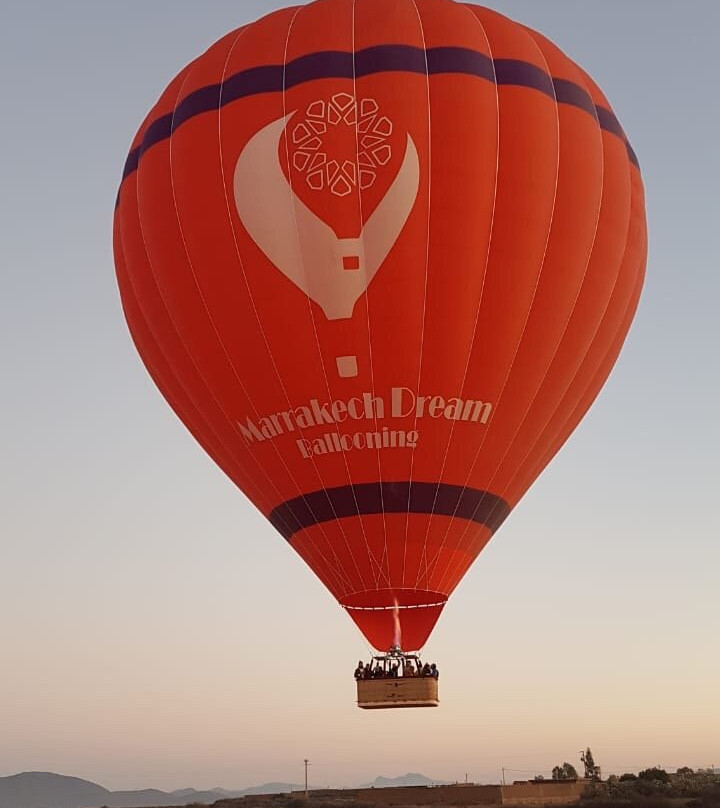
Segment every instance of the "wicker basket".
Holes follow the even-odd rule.
[[[399,678],[390,678],[363,680],[357,681],[357,699],[359,707],[365,709],[376,709],[410,707],[438,707],[438,680],[432,677],[401,677]]]

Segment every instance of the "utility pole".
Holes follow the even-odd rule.
[[[505,778],[505,767],[502,767],[502,785],[504,786],[506,785]]]
[[[308,767],[310,763],[308,759],[304,759],[304,769],[305,773],[304,777],[305,793],[305,800],[308,800],[309,796],[308,787]]]

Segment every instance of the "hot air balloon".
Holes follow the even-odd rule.
[[[114,243],[117,277],[127,323],[140,356],[163,396],[201,445],[319,577],[375,649],[398,656],[423,647],[448,599],[482,549],[576,427],[600,391],[621,350],[639,300],[646,262],[646,229],[642,183],[637,158],[605,96],[590,77],[545,37],[486,8],[447,0],[319,0],[274,12],[225,36],[179,73],[141,124],[126,162],[115,210]],[[437,701],[437,687],[411,698],[365,695],[360,706]]]

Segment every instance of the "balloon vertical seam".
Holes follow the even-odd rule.
[[[555,349],[546,366],[546,374],[551,366],[561,346],[577,305],[592,257],[596,241],[602,203],[602,186],[603,178],[601,173],[601,185],[595,222],[593,238],[588,250],[583,277],[580,283],[574,300],[566,318],[565,324],[556,344]],[[498,460],[495,470],[488,480],[488,489],[500,470],[505,459],[512,449],[519,434],[531,411],[544,384],[544,378],[538,386],[532,398],[529,402],[523,416],[520,420],[514,433],[508,444],[502,457]],[[599,142],[599,150],[604,169],[604,145],[602,141],[602,133],[596,116],[592,116],[596,119]],[[554,80],[554,87],[561,86],[560,82],[566,80]],[[505,497],[509,483],[500,495]],[[522,468],[523,461],[518,465],[518,471]],[[532,32],[528,31],[529,36],[534,39]],[[553,223],[551,220],[550,231],[551,236]],[[562,136],[561,127],[559,126],[560,136]]]
[[[513,371],[513,367],[524,338],[526,328],[528,324],[544,267],[553,222],[558,183],[560,151],[559,145],[560,127],[557,103],[549,73],[549,69],[544,72],[535,66],[513,59],[495,59],[496,68],[515,70],[516,64],[521,64],[524,69],[531,68],[528,73],[527,83],[553,100],[557,135],[556,142],[555,175],[554,180],[553,201],[548,221],[544,249],[534,287],[519,337],[504,380],[496,400],[496,408],[500,402]],[[464,485],[468,485],[489,433],[489,428],[481,439],[466,475]],[[450,524],[445,531],[441,545],[433,559],[433,575],[437,574],[440,555],[449,534]],[[532,45],[547,68],[547,63],[536,43],[526,34]],[[448,558],[445,569],[438,580],[442,582],[447,574],[451,562]],[[550,85],[543,85],[539,76],[546,76]],[[468,533],[466,528],[461,539]]]
[[[228,84],[223,80],[220,85],[220,94],[217,107],[218,117],[218,125],[219,147],[221,157],[220,168],[223,179],[224,196],[230,230],[232,236],[238,263],[248,295],[259,332],[260,332],[272,368],[289,406],[290,401],[285,389],[266,334],[256,307],[250,283],[248,279],[234,227],[232,223],[233,219],[227,194],[227,185],[222,158],[222,139],[220,138],[222,101],[222,88]],[[327,542],[334,555],[337,564],[333,564],[312,539],[310,539],[315,550],[325,563],[328,571],[332,573],[340,584],[339,589],[345,587],[349,590],[353,588],[350,578],[342,567],[331,543]],[[303,497],[302,489],[277,447],[273,446],[274,452],[299,494]],[[253,412],[258,416],[259,412],[246,391]],[[267,479],[271,479],[260,462],[256,461]],[[236,376],[244,391],[245,387],[241,382],[236,371],[234,370]],[[224,69],[226,71],[230,57],[230,53]],[[293,517],[298,524],[297,514],[293,513]],[[321,528],[321,534],[326,538],[325,532]],[[248,451],[254,457],[252,450],[248,447]],[[245,30],[249,31],[253,26],[248,26]],[[322,481],[318,473],[318,480],[322,485]],[[299,10],[299,6],[294,15],[296,16]],[[235,42],[231,51],[236,47]]]
[[[493,207],[488,240],[483,270],[483,277],[472,334],[468,343],[467,354],[463,376],[459,389],[463,390],[468,376],[479,320],[492,245],[493,228],[497,198],[500,146],[500,133],[499,100],[497,82],[494,81],[495,92],[496,134],[496,162],[493,198]],[[480,30],[488,48],[492,70],[492,76],[495,80],[494,61],[492,54],[492,46],[481,20],[467,4],[463,4],[469,15]],[[430,586],[429,580],[430,574],[427,553],[427,545],[431,524],[428,520],[423,541],[422,559],[424,559],[425,569],[426,587]],[[452,421],[438,479],[442,480],[454,434],[455,422]],[[416,581],[417,587],[421,576],[421,566],[419,566]],[[431,510],[431,519],[434,514],[437,498],[437,494]]]
[[[302,12],[308,6],[299,6],[294,14],[287,32],[283,62],[283,84],[282,95],[283,117],[287,118],[287,70],[288,66],[287,57],[292,29],[296,21]],[[307,306],[311,321],[320,365],[329,397],[332,398],[328,376],[322,353],[312,301],[308,296]],[[360,526],[368,558],[374,575],[377,567],[376,587],[382,571],[370,547],[362,520],[360,520]],[[342,522],[338,520],[338,525],[358,575],[359,580],[362,580],[362,574],[356,558]],[[348,483],[353,485],[347,458],[343,452],[342,459],[347,473]],[[311,455],[310,460],[314,467],[323,488],[327,488],[321,477],[315,458]],[[294,207],[293,213],[298,244],[301,240]],[[286,136],[285,141],[286,158],[289,167],[290,161],[288,140]],[[306,275],[304,255],[300,249],[303,274]],[[293,186],[292,173],[289,171],[289,181],[291,190]],[[331,499],[327,497],[328,503],[333,507]],[[336,432],[339,436],[339,432],[336,425]],[[288,395],[288,405],[290,400]],[[359,508],[357,514],[359,516]]]
[[[422,39],[425,70],[426,91],[427,127],[427,195],[425,265],[424,274],[422,322],[420,336],[420,352],[418,362],[417,388],[419,391],[422,375],[423,353],[425,338],[427,307],[427,293],[430,253],[430,224],[432,204],[432,132],[430,86],[425,33],[420,13],[415,0],[410,0],[416,14]],[[405,587],[408,536],[409,530],[409,509],[416,449],[412,448],[411,453],[409,475],[410,484],[408,494],[408,513],[406,517],[403,553],[402,587]],[[416,410],[413,429],[417,431],[417,412]]]

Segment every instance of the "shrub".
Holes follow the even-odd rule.
[[[691,808],[720,808],[720,786],[715,785],[708,788],[697,797],[691,800],[688,804]]]
[[[641,780],[658,781],[666,783],[670,782],[670,777],[667,771],[658,767],[652,767],[639,772],[638,777]]]

